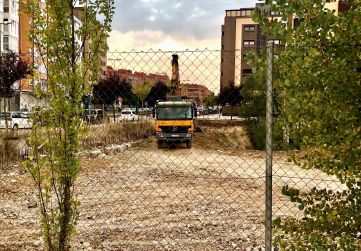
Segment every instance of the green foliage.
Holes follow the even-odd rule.
[[[137,96],[140,99],[142,108],[144,107],[144,101],[150,92],[152,87],[149,83],[145,82],[146,83],[136,85],[134,88],[134,92]]]
[[[32,112],[33,127],[29,141],[31,148],[29,161],[25,163],[37,187],[41,216],[41,225],[45,244],[48,250],[68,250],[71,236],[74,232],[79,213],[79,203],[74,196],[74,185],[81,168],[79,157],[84,130],[81,125],[80,118],[83,111],[82,102],[82,97],[91,92],[91,84],[97,82],[100,70],[100,56],[106,52],[107,46],[105,42],[110,30],[114,1],[110,0],[77,0],[77,5],[83,6],[84,10],[80,18],[83,24],[79,28],[74,16],[75,10],[75,1],[45,0],[46,6],[37,0],[25,0],[25,12],[30,16],[32,28],[29,37],[37,52],[36,59],[46,68],[47,76],[47,88],[37,88],[36,94],[43,97],[46,101],[46,105],[37,109]],[[102,19],[101,23],[97,18]]]
[[[249,53],[247,56],[249,59],[247,63],[253,68],[253,74],[247,77],[241,92],[243,99],[241,103],[241,112],[240,116],[247,118],[254,117],[261,118],[265,118],[266,114],[266,75],[265,56],[263,55],[258,57],[253,53]]]
[[[261,117],[256,120],[249,120],[247,128],[253,148],[257,150],[265,150],[266,142],[265,143],[266,135],[266,119]],[[284,138],[284,130],[280,121],[276,119],[274,119],[273,130],[273,141],[272,139],[273,146],[273,150],[285,150],[291,148],[295,148],[295,145],[293,144],[288,145],[285,141]]]
[[[242,100],[241,92],[242,86],[235,86],[234,82],[233,84],[232,82],[231,85],[222,89],[219,94],[217,100],[218,104],[225,105],[231,105],[231,106],[239,104]]]
[[[309,193],[300,193],[298,200],[293,194],[287,194],[293,200],[299,204],[305,215],[303,220],[292,218],[279,220],[276,225],[276,233],[275,246],[285,250],[353,250],[360,249],[359,229],[361,224],[359,203],[361,199],[360,177],[361,157],[361,74],[360,70],[361,62],[361,34],[360,30],[361,22],[361,0],[347,1],[341,4],[348,5],[348,10],[337,15],[333,11],[324,8],[324,1],[318,0],[305,0],[299,1],[283,0],[267,1],[272,4],[272,9],[283,14],[283,23],[276,19],[268,19],[260,12],[256,12],[255,17],[261,24],[266,33],[275,35],[282,38],[283,43],[287,45],[284,51],[280,56],[278,66],[280,78],[275,83],[282,99],[282,116],[289,121],[290,131],[297,131],[300,135],[305,155],[304,168],[316,168],[330,175],[334,175],[343,183],[348,184],[348,190],[342,192],[318,190],[314,190]],[[300,21],[298,26],[287,25],[288,16],[295,14]]]
[[[148,102],[148,106],[153,107],[155,104],[157,100],[166,100],[167,93],[171,90],[170,89],[165,83],[161,82],[157,82],[151,89],[150,92],[145,100]]]
[[[247,57],[248,59],[248,63],[253,69],[253,74],[248,77],[247,78],[241,90],[241,94],[242,98],[240,116],[249,119],[248,130],[253,148],[259,150],[265,150],[265,141],[266,123],[265,119],[266,115],[266,58],[263,52],[258,56],[253,53],[249,53]],[[300,147],[297,134],[286,129],[289,123],[285,123],[279,116],[280,111],[279,102],[279,98],[275,89],[273,95],[273,150],[282,150],[298,148]],[[278,78],[278,74],[276,70],[274,73],[274,78]],[[286,134],[288,134],[288,143],[286,140]],[[277,69],[277,58],[275,64]]]
[[[208,107],[213,107],[217,105],[217,97],[213,95],[214,96],[209,96],[205,98],[204,103],[205,107],[210,108]]]

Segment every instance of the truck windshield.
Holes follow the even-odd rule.
[[[177,107],[158,107],[157,110],[157,119],[162,120],[184,120],[191,119],[193,118],[192,113],[192,108],[189,106],[179,106]]]

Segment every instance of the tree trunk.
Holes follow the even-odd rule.
[[[71,189],[72,185],[71,178],[72,177],[66,176],[64,178],[63,190],[64,188],[63,195],[63,200],[61,204],[62,209],[61,212],[60,226],[59,245],[59,251],[65,251],[69,250],[69,245],[68,247],[69,242],[70,226],[70,220],[72,216],[71,203]]]
[[[114,102],[112,106],[113,114],[113,121],[116,122],[115,111],[115,107]]]
[[[4,97],[3,101],[4,103],[4,111],[5,121],[6,135],[8,132],[8,123],[7,108],[7,98]]]

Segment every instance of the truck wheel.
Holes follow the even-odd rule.
[[[162,142],[158,141],[157,143],[158,149],[161,149],[162,147]]]
[[[19,128],[17,124],[16,124],[13,126],[13,130],[15,131],[19,130],[17,129]]]
[[[186,145],[187,143],[187,148],[191,148],[192,146],[192,141],[187,141]]]

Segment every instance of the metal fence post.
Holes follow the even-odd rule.
[[[267,46],[267,86],[266,97],[267,95],[266,104],[266,193],[265,224],[265,251],[272,251],[272,133],[273,101],[272,95],[273,93],[273,67],[274,47],[273,42],[269,42]]]

